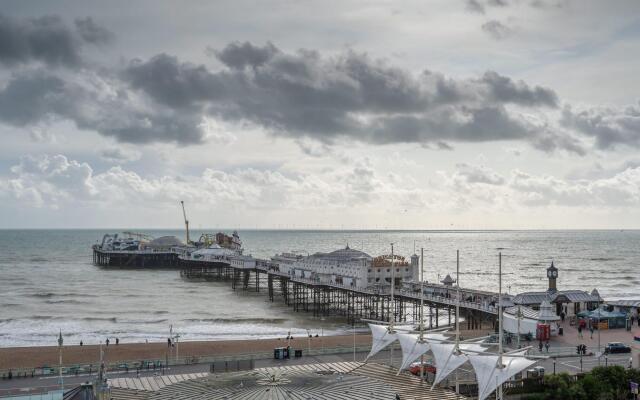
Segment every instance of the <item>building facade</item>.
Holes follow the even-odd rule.
[[[513,300],[513,304],[527,306],[535,310],[539,310],[540,304],[546,301],[551,303],[554,311],[558,316],[563,315],[567,317],[577,316],[579,312],[587,310],[595,310],[603,301],[596,288],[589,292],[578,290],[557,290],[557,286],[558,270],[552,262],[546,272],[549,283],[547,291],[535,292],[526,292],[516,295]]]
[[[411,264],[405,261],[404,257],[394,256],[392,261],[391,256],[381,256],[373,258],[367,253],[354,249],[347,247],[327,253],[319,252],[305,257],[280,255],[272,257],[272,261],[277,262],[279,271],[296,278],[310,280],[318,283],[339,285],[357,288],[378,287],[389,286],[394,278],[398,287],[405,281],[411,281],[415,274],[413,268],[418,268],[417,260]]]

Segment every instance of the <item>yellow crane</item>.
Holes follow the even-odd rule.
[[[191,244],[190,238],[189,227],[189,222],[187,219],[186,213],[184,205],[184,201],[181,201],[182,208],[184,220],[186,231],[186,242],[187,244]]]

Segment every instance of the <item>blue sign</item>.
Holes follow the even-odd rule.
[[[640,393],[639,392],[639,384],[635,382],[630,382],[630,387],[631,393],[636,394]]]

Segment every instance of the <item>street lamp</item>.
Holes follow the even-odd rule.
[[[58,339],[59,359],[59,382],[61,390],[64,392],[64,386],[62,372],[62,354],[63,338],[60,330]]]

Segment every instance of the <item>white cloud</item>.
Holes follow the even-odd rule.
[[[284,173],[278,170],[244,168],[227,171],[206,168],[196,175],[143,176],[118,165],[98,173],[87,163],[71,160],[62,155],[24,156],[18,164],[11,168],[11,176],[0,180],[0,197],[14,199],[13,208],[48,208],[68,211],[79,207],[94,210],[117,210],[124,206],[139,213],[143,219],[147,210],[163,210],[175,208],[180,200],[185,200],[199,214],[212,213],[222,218],[230,218],[240,225],[251,226],[257,214],[261,216],[261,223],[274,227],[279,215],[321,215],[335,212],[340,216],[321,222],[335,226],[358,215],[369,215],[368,220],[360,223],[374,225],[376,221],[400,218],[391,216],[410,212],[414,217],[432,212],[453,220],[462,215],[516,215],[543,209],[553,213],[559,210],[581,210],[587,214],[636,208],[640,203],[640,167],[632,167],[608,177],[592,180],[569,180],[547,175],[534,175],[515,169],[504,175],[485,166],[459,163],[451,173],[441,172],[433,185],[426,187],[407,185],[407,180],[393,173],[381,173],[364,159],[335,169],[312,173]],[[136,225],[144,222],[122,220],[122,224]],[[118,219],[112,212],[108,218]]]

